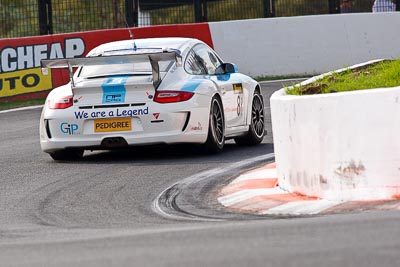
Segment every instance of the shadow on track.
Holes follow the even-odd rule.
[[[184,144],[174,145],[142,146],[132,147],[128,149],[118,149],[120,150],[86,152],[83,158],[78,161],[69,162],[67,161],[57,161],[57,163],[90,164],[94,163],[111,164],[123,164],[132,163],[155,164],[153,163],[167,165],[173,160],[173,164],[197,161],[204,163],[217,163],[215,162],[226,163],[233,162],[240,158],[246,158],[253,157],[273,152],[273,144],[262,144],[252,147],[246,147],[238,146],[233,143],[225,145],[223,152],[216,154],[207,154],[202,147],[197,145]]]

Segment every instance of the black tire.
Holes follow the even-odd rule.
[[[64,150],[59,150],[52,152],[49,153],[53,160],[60,161],[73,161],[81,159],[83,156],[84,150],[82,149],[62,149]]]
[[[238,137],[234,139],[236,144],[246,146],[253,146],[261,143],[264,137],[265,133],[264,110],[264,105],[262,96],[256,91],[253,96],[251,112],[251,123],[248,132],[243,136]]]
[[[221,102],[218,97],[214,96],[211,101],[209,119],[209,127],[207,140],[205,144],[205,147],[209,153],[217,153],[221,152],[224,146],[225,140],[225,122],[223,110]]]

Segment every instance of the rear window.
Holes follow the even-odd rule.
[[[110,64],[106,65],[86,66],[82,67],[79,74],[79,77],[88,78],[102,77],[106,76],[125,75],[152,75],[152,70],[151,65],[149,61],[141,61],[143,62],[138,62],[126,64]],[[168,71],[171,66],[173,65],[174,61],[159,61],[160,73],[164,73]]]

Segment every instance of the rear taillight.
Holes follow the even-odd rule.
[[[50,100],[49,104],[49,108],[52,109],[65,109],[72,106],[73,104],[73,97],[71,96],[65,96],[67,97],[63,97],[52,99]]]
[[[154,97],[154,101],[158,103],[170,103],[186,101],[190,99],[194,94],[193,92],[177,91],[157,91]]]

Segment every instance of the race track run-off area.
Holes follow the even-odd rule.
[[[2,153],[0,183],[0,266],[336,266],[399,266],[400,234],[400,216],[398,200],[366,206],[355,203],[332,211],[333,206],[320,210],[308,208],[309,212],[282,212],[282,206],[290,205],[270,196],[274,201],[273,205],[260,200],[269,198],[262,195],[245,195],[254,190],[261,192],[277,190],[273,175],[274,150],[271,127],[269,99],[272,93],[282,87],[282,82],[262,83],[262,92],[265,102],[267,136],[258,147],[241,147],[229,140],[222,154],[212,155],[201,153],[196,146],[180,145],[161,147],[149,147],[118,151],[85,152],[84,158],[77,162],[55,162],[46,154],[41,151],[39,143],[39,126],[40,108],[28,109],[0,113],[0,146]],[[255,177],[247,174],[257,172],[261,167],[272,175],[268,181],[259,181],[267,177]],[[224,206],[220,199],[236,193],[236,198],[224,199],[232,204]],[[250,205],[249,199],[256,197],[259,201]],[[309,203],[315,203],[316,199],[308,199]]]

